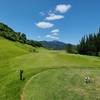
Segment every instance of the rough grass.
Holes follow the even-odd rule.
[[[73,89],[73,85],[76,84],[75,81],[70,81],[74,78],[75,74],[77,77],[82,75],[81,74],[81,73],[85,73],[80,79],[81,79],[80,82],[83,82],[85,80],[83,78],[86,74],[85,72],[89,73],[90,77],[91,76],[94,83],[91,83],[91,87],[95,87],[96,83],[97,84],[99,84],[99,77],[100,58],[98,57],[87,56],[77,55],[68,54],[64,51],[51,51],[41,48],[35,48],[38,52],[39,51],[38,53],[32,53],[28,51],[31,49],[35,49],[32,47],[28,45],[22,44],[21,44],[17,42],[12,42],[3,38],[0,37],[0,100],[20,100],[20,94],[22,94],[24,88],[25,91],[24,93],[26,96],[26,98],[29,98],[30,95],[28,95],[26,94],[28,90],[33,92],[33,90],[29,90],[31,88],[28,89],[27,85],[25,85],[30,78],[33,76],[39,74],[37,73],[42,73],[38,76],[36,77],[31,81],[37,80],[40,82],[40,84],[37,84],[37,82],[38,81],[34,82],[34,86],[36,84],[41,86],[43,84],[45,84],[47,80],[48,82],[48,83],[52,82],[50,86],[54,86],[54,89],[50,90],[51,91],[50,93],[50,98],[57,98],[51,100],[62,100],[61,97],[65,98],[66,90],[65,91],[64,88],[64,84],[70,85],[71,88],[69,89]],[[95,91],[88,95],[91,96],[91,100],[95,100],[91,94],[98,93],[94,95],[97,96],[97,100],[99,97],[100,90],[98,85],[97,86],[96,88],[93,88],[94,90]],[[24,80],[22,81],[19,80],[19,70],[22,69],[24,70],[23,77]],[[71,100],[70,98],[77,96],[78,99],[79,97],[80,96],[76,94],[70,90],[70,92],[67,91],[69,93],[69,100]],[[83,92],[88,90],[88,88],[85,88],[85,90],[81,89],[81,84],[77,86],[74,91],[83,91]],[[57,83],[62,82],[61,89],[59,85],[58,86],[59,90],[58,92],[55,90]],[[44,88],[44,95],[49,86],[49,84],[48,85],[46,88],[45,86],[41,89],[43,90]],[[38,77],[40,77],[40,79],[44,77],[44,83],[43,83],[41,79],[40,81]],[[33,96],[31,95],[31,100],[33,100],[33,99],[36,95]],[[34,90],[35,95],[36,94],[38,94],[39,95],[37,91]],[[94,81],[95,77],[98,79],[98,81]],[[69,83],[66,81],[65,81],[68,77]],[[54,92],[57,92],[54,97],[53,94]],[[58,80],[58,76],[60,77],[61,75],[61,79]],[[59,91],[59,94],[62,93],[60,94],[62,95],[57,95],[58,93]],[[46,79],[50,78],[50,81]],[[83,84],[82,86],[85,85],[87,84]],[[39,100],[43,100],[41,99],[36,99]],[[66,75],[64,74],[62,73],[66,73]],[[56,77],[52,77],[56,75]],[[55,82],[55,80],[57,81],[59,82]],[[26,88],[25,89],[24,86],[26,86]],[[38,88],[38,85],[37,87],[34,88]],[[69,74],[67,73],[68,71],[69,73]],[[77,74],[74,73],[77,72]],[[71,76],[71,77],[68,76],[72,75]],[[74,79],[77,80],[77,78]],[[30,85],[31,83],[31,82],[29,83]],[[66,89],[67,89],[67,87],[65,88]],[[41,90],[39,90],[40,91],[41,93]],[[45,94],[48,95],[49,95],[49,94]],[[56,73],[57,71],[57,75]],[[64,82],[63,80],[64,78]]]

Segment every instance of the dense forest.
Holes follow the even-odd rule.
[[[33,46],[36,47],[42,47],[42,44],[40,42],[32,40],[27,39],[26,35],[23,33],[21,34],[20,32],[16,32],[5,24],[4,23],[0,23],[0,36],[1,36],[12,41],[16,41],[22,43],[28,44]]]
[[[99,27],[99,31],[96,35],[95,33],[93,34],[89,34],[87,37],[87,35],[83,37],[82,38],[79,45],[78,46],[78,52],[79,54],[88,55],[96,56],[100,56],[100,29]]]

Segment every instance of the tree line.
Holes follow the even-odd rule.
[[[40,42],[32,40],[27,39],[26,35],[23,33],[13,31],[11,28],[6,25],[2,23],[0,23],[0,36],[1,36],[12,41],[16,41],[22,43],[23,43],[36,47],[42,47],[42,44]]]
[[[99,27],[99,31],[96,35],[95,33],[93,34],[86,35],[83,37],[82,38],[79,44],[78,43],[78,48],[77,49],[79,54],[88,55],[96,56],[100,56],[100,29]]]

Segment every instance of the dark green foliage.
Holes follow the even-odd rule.
[[[89,34],[89,36],[87,36],[87,35],[82,38],[79,45],[78,46],[78,53],[81,54],[86,55],[99,56],[100,48],[100,32],[99,32],[96,34]],[[100,31],[100,29],[98,30]]]
[[[36,47],[42,47],[42,44],[40,42],[31,40],[27,40],[26,36],[23,32],[22,34],[19,32],[15,32],[10,28],[6,25],[2,23],[0,23],[0,36],[1,36],[12,41],[16,41],[22,43],[28,44],[33,46]]]
[[[67,44],[66,45],[66,51],[69,53],[77,54],[77,46],[75,45],[73,45],[69,43]]]
[[[68,53],[72,53],[72,45],[71,44],[67,44],[67,51]]]

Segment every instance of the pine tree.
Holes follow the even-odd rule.
[[[78,46],[78,53],[80,54],[89,55],[98,56],[100,51],[100,29],[99,27],[99,32],[96,34],[89,34],[89,36],[85,35],[87,36],[82,37],[82,38],[79,45]]]

